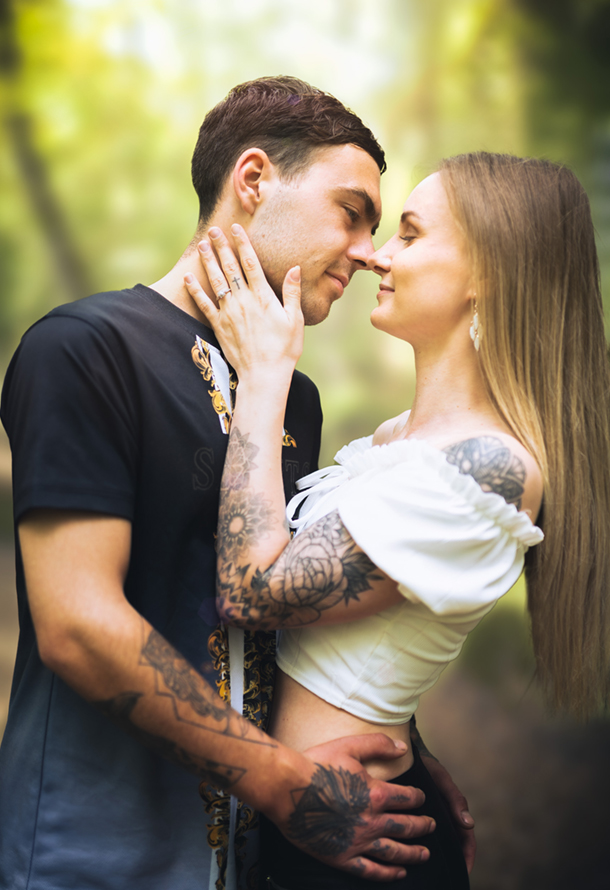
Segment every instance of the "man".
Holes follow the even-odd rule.
[[[185,272],[196,274],[210,294],[195,246],[204,230],[239,222],[247,228],[270,280],[279,291],[286,269],[298,262],[302,267],[303,307],[308,323],[321,322],[357,268],[365,268],[380,213],[379,176],[385,166],[383,152],[363,123],[334,99],[292,78],[275,78],[238,86],[205,118],[193,158],[193,180],[200,202],[200,222],[194,241],[171,272],[155,284],[95,296],[54,310],[26,334],[7,374],[1,412],[13,449],[18,588],[21,631],[9,717],[0,757],[0,887],[12,890],[86,890],[90,888],[161,890],[255,886],[254,854],[247,841],[255,814],[236,797],[266,814],[296,843],[316,855],[298,825],[331,815],[337,834],[332,865],[376,878],[398,875],[400,867],[376,862],[415,863],[425,854],[419,846],[405,847],[391,838],[425,835],[432,827],[428,818],[383,813],[420,805],[423,795],[371,780],[358,760],[402,753],[383,737],[342,740],[301,755],[279,746],[257,727],[266,713],[271,683],[271,641],[262,634],[242,638],[219,628],[214,608],[215,536],[219,489],[235,383],[213,336],[182,284]],[[290,495],[296,478],[316,467],[322,414],[315,386],[298,372],[293,381],[285,421],[285,484]],[[197,797],[195,775],[206,784],[207,815]],[[361,807],[354,809],[352,788],[359,787]]]

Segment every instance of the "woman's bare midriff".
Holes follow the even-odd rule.
[[[412,766],[413,758],[409,733],[409,723],[397,725],[376,724],[366,721],[336,707],[321,699],[288,676],[278,668],[269,731],[274,738],[297,751],[303,751],[309,748],[341,737],[381,732],[394,739],[402,739],[407,745],[407,752],[398,759],[389,761],[373,760],[365,763],[367,769],[374,778],[389,780],[400,775]]]

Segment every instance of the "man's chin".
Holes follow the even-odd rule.
[[[301,303],[305,326],[314,326],[325,320],[329,315],[332,304],[333,303],[320,300],[312,303]]]

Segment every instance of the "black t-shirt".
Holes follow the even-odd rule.
[[[127,518],[132,524],[132,551],[125,589],[127,600],[197,668],[209,676],[208,638],[216,625],[214,602],[215,564],[214,540],[221,474],[228,440],[231,394],[230,375],[212,331],[150,289],[139,285],[124,291],[99,294],[54,310],[27,332],[8,370],[2,401],[2,418],[12,444],[15,521],[34,508],[81,510]],[[0,756],[0,887],[20,888],[30,872],[29,890],[83,887],[188,890],[209,885],[206,870],[211,856],[205,840],[206,816],[196,794],[196,780],[169,762],[162,761],[111,724],[42,665],[37,652],[18,553],[17,576],[21,632],[8,722]],[[292,495],[296,479],[317,467],[322,412],[316,388],[305,376],[295,371],[285,418],[284,477],[287,496]]]

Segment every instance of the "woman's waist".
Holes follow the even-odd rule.
[[[407,745],[407,752],[398,759],[390,761],[373,760],[366,763],[367,770],[376,778],[388,780],[409,769],[413,762],[409,731],[409,722],[388,725],[375,723],[352,714],[327,702],[286,674],[278,667],[270,726],[270,734],[284,744],[299,751],[342,737],[380,732],[392,738],[404,741]]]

